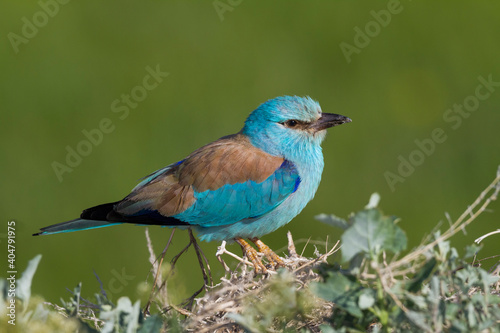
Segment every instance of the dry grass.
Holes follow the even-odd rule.
[[[267,275],[255,275],[253,264],[249,261],[227,250],[225,241],[219,246],[216,256],[225,271],[225,276],[215,285],[206,282],[212,281],[210,268],[206,263],[206,259],[193,236],[188,245],[180,254],[184,253],[188,246],[194,246],[201,252],[197,252],[201,269],[206,277],[204,286],[184,302],[179,305],[168,304],[166,282],[168,275],[154,290],[150,298],[152,304],[156,304],[158,309],[163,313],[174,311],[185,317],[184,326],[187,331],[206,332],[244,332],[243,328],[236,324],[233,315],[242,313],[248,304],[247,299],[262,300],[271,292],[274,280],[278,275],[276,271],[269,270]],[[339,240],[328,250],[328,243],[325,244],[325,253],[321,255],[316,247],[315,254],[317,258],[307,258],[297,253],[291,233],[287,232],[288,242],[287,250],[288,254],[283,260],[289,273],[287,277],[298,292],[303,291],[309,283],[320,280],[319,276],[314,270],[320,263],[325,263],[328,258],[340,249]],[[304,318],[303,322],[289,323],[295,327],[307,327],[315,332],[323,317],[328,317],[331,313],[333,305],[323,300],[314,299],[316,309],[314,318]],[[154,281],[162,281],[160,265],[162,258],[156,258],[147,231],[146,236],[150,253],[150,260],[153,266],[152,272],[156,276]],[[224,259],[225,255],[235,259],[239,262],[234,270],[230,269]],[[205,293],[202,297],[197,297],[204,289]],[[178,260],[179,255],[173,257]]]
[[[227,251],[223,242],[216,256],[226,269],[226,277],[222,278],[220,283],[211,288],[203,297],[196,299],[196,305],[188,320],[186,327],[189,331],[195,331],[200,333],[209,332],[245,332],[242,328],[234,324],[234,320],[228,314],[239,314],[247,307],[245,300],[249,298],[256,299],[264,299],[268,293],[276,272],[270,271],[269,275],[255,279],[252,264]],[[339,241],[329,250],[325,254],[319,255],[314,259],[306,258],[297,254],[291,233],[288,231],[288,254],[284,260],[286,267],[291,273],[292,282],[298,291],[303,290],[311,281],[319,281],[319,275],[312,270],[319,264],[326,262],[327,258],[339,250]],[[236,270],[231,271],[222,259],[223,253],[237,258],[240,262]],[[324,315],[316,316],[316,319],[326,317],[331,313],[332,304],[323,301],[318,303],[318,310]],[[321,322],[315,323],[313,318],[309,318],[309,322],[293,323],[294,327],[306,326],[311,327],[317,327]]]

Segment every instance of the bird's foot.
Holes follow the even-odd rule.
[[[259,257],[258,252],[244,240],[242,238],[238,237],[234,240],[241,246],[243,253],[244,257],[245,256],[251,261],[253,265],[255,270],[255,274],[268,274],[267,269],[261,261]]]
[[[257,246],[259,252],[264,254],[269,262],[275,269],[281,267],[285,267],[285,264],[281,258],[265,244],[262,241],[256,237],[252,238],[249,239]]]

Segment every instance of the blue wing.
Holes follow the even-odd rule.
[[[234,223],[246,219],[259,217],[269,212],[284,201],[289,195],[296,191],[300,183],[300,177],[293,163],[285,160],[277,170],[270,176],[262,182],[258,183],[252,180],[248,180],[242,183],[231,184],[227,184],[215,190],[207,190],[203,192],[194,192],[195,201],[188,209],[172,217],[188,223],[205,227],[224,225]]]
[[[254,147],[245,136],[238,134],[222,138],[196,151],[185,159],[160,170],[150,175],[135,188],[132,193],[113,207],[116,213],[130,220],[140,220],[142,224],[150,220],[158,224],[175,225],[177,220],[182,224],[190,224],[206,227],[231,224],[246,219],[259,217],[271,211],[296,190],[300,183],[300,177],[294,164],[279,157],[270,155]]]

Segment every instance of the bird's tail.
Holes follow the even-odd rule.
[[[189,223],[182,221],[170,216],[163,216],[156,211],[143,210],[143,214],[129,215],[122,215],[114,210],[115,205],[120,202],[114,202],[99,205],[84,210],[78,219],[73,220],[57,224],[42,228],[34,236],[76,231],[99,228],[126,223],[131,223],[141,225],[155,225],[175,227],[189,226]]]
[[[119,224],[123,224],[121,222],[109,221],[109,214],[113,212],[113,207],[117,202],[99,205],[85,210],[81,214],[80,218],[56,224],[46,227],[40,229],[40,232],[33,234],[35,236],[77,231],[105,227]]]
[[[70,232],[91,229],[105,227],[120,224],[120,223],[94,220],[80,219],[75,219],[69,221],[60,223],[46,227],[40,229],[40,232],[33,234],[33,236],[55,234],[57,233]]]

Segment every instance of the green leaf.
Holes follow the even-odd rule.
[[[139,326],[139,322],[141,315],[140,301],[136,301],[133,306],[133,310],[129,315],[127,328],[126,332],[128,333],[132,333],[137,332],[138,326]]]
[[[161,319],[158,315],[155,315],[148,317],[137,332],[138,333],[160,333],[163,323]]]
[[[432,331],[431,327],[428,326],[425,322],[426,316],[422,313],[414,311],[408,311],[406,312],[405,313],[406,317],[416,326],[425,331],[430,332]]]
[[[359,308],[363,310],[372,307],[375,302],[375,298],[374,295],[367,290],[361,294],[358,300],[358,302]]]
[[[495,320],[491,319],[486,319],[476,327],[478,332],[483,332],[490,328],[496,328],[496,330],[491,330],[491,332],[498,332],[497,324]]]
[[[437,264],[437,262],[435,258],[431,258],[430,260],[425,263],[422,269],[418,272],[417,273],[410,283],[408,284],[406,289],[411,292],[415,293],[421,290],[423,284],[429,277],[433,271]]]
[[[441,260],[445,260],[450,250],[450,242],[448,241],[439,241],[437,245],[438,247]]]
[[[228,312],[227,317],[233,320],[237,323],[242,326],[248,331],[253,333],[257,333],[259,332],[259,328],[258,323],[255,322],[253,317],[248,316],[244,316],[240,314],[236,313],[229,313]]]
[[[425,297],[419,295],[415,295],[411,293],[407,293],[406,296],[409,300],[415,304],[418,308],[422,310],[427,308],[427,304],[425,300]]]
[[[332,214],[329,215],[325,214],[320,214],[315,216],[315,219],[319,220],[319,221],[332,226],[337,227],[341,229],[346,230],[349,226],[348,222],[346,220],[336,216]]]
[[[466,309],[467,319],[468,323],[471,328],[476,326],[477,324],[476,316],[474,306],[471,302],[467,304]]]
[[[115,333],[115,328],[119,328],[118,331],[121,332],[131,333],[136,331],[139,326],[140,310],[140,302],[138,301],[133,305],[128,297],[119,297],[116,308],[114,309],[103,310],[100,315],[100,318],[106,322],[104,326],[101,331],[103,333]]]
[[[497,275],[495,276],[480,268],[478,268],[479,276],[481,277],[483,290],[486,294],[490,294],[490,285],[495,283],[499,280],[499,276]]]
[[[326,324],[322,324],[321,326],[320,324],[320,329],[322,333],[345,333],[347,328],[343,327],[338,330],[336,330],[332,327]]]
[[[475,256],[478,253],[482,246],[479,246],[475,244],[470,245],[466,246],[466,252],[464,258],[465,259],[471,258]]]
[[[311,289],[314,294],[328,301],[332,302],[352,315],[359,318],[362,318],[362,313],[358,305],[358,300],[363,290],[360,284],[351,280],[339,272],[330,272],[328,277],[324,283],[311,283]]]
[[[366,209],[378,208],[377,207],[380,201],[380,195],[376,192],[372,194],[369,200],[369,202],[365,208]]]
[[[407,242],[406,236],[402,230],[395,224],[392,218],[386,216],[382,216],[381,212],[377,209],[363,210],[355,214],[352,218],[352,225],[346,230],[342,236],[342,257],[344,261],[348,261],[359,253],[364,253],[374,257],[383,251],[390,251],[396,253],[405,249]]]
[[[16,297],[24,302],[24,306],[26,307],[31,295],[31,290],[32,280],[37,269],[39,263],[42,257],[43,256],[39,254],[29,261],[27,267],[20,278],[16,281],[17,286],[16,287]]]
[[[428,297],[427,296],[428,301],[435,305],[439,303],[441,295],[441,284],[438,276],[434,275],[435,276],[432,276],[430,281],[429,286],[430,287]]]

